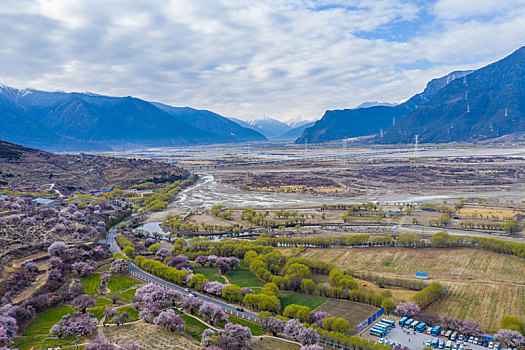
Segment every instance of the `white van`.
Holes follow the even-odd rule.
[[[452,343],[451,339],[450,341],[449,339],[446,344],[446,349],[451,349]]]

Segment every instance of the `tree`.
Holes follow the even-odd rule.
[[[13,317],[7,316],[0,316],[0,347],[5,348],[11,343],[16,334],[18,330],[18,326],[16,321]]]
[[[76,337],[89,335],[93,333],[97,326],[98,322],[94,315],[89,313],[83,314],[78,312],[74,312],[66,315],[62,317],[62,319],[51,328],[50,333],[60,338],[67,336],[74,336]]]
[[[100,337],[96,337],[94,341],[91,343],[85,346],[85,350],[112,350],[116,349],[116,347],[105,339]]]
[[[446,247],[450,239],[450,235],[446,232],[436,232],[431,238],[431,244],[436,247]]]
[[[322,327],[322,322],[327,318],[332,317],[333,316],[329,313],[324,311],[313,311],[310,315],[310,321],[311,323],[315,323],[318,327]]]
[[[314,282],[310,279],[309,279],[306,278],[301,281],[301,288],[304,293],[308,294],[312,294],[315,290],[316,286]]]
[[[394,312],[395,308],[394,302],[393,302],[392,298],[385,298],[381,303],[381,307],[384,308],[384,309],[386,313],[390,313]]]
[[[22,262],[20,266],[30,272],[38,272],[38,266],[33,261],[27,260],[23,262]]]
[[[166,265],[174,267],[180,270],[185,269],[189,269],[191,266],[189,259],[184,255],[181,254],[170,258]]]
[[[234,257],[228,257],[226,258],[222,257],[217,259],[216,263],[217,267],[221,273],[221,274],[225,274],[228,271],[239,265],[240,261],[238,258]]]
[[[203,289],[203,285],[208,282],[208,280],[203,274],[197,273],[190,278],[188,285],[189,287],[194,288],[198,290],[202,290]]]
[[[58,256],[63,254],[67,251],[67,247],[65,243],[63,242],[58,241],[53,243],[49,246],[47,251],[50,256]]]
[[[412,317],[418,315],[421,311],[420,307],[414,302],[413,301],[409,301],[407,302],[399,303],[394,312],[398,315],[403,316]]]
[[[508,329],[501,329],[494,335],[495,341],[499,341],[508,347],[512,348],[516,348],[525,346],[525,337],[520,333],[514,330]]]
[[[236,324],[231,323],[227,323],[223,329],[221,329],[215,343],[219,348],[231,350],[245,350],[251,348],[251,341],[252,335],[250,329],[246,327]]]
[[[72,300],[71,305],[71,306],[76,307],[80,309],[82,313],[86,313],[85,312],[88,307],[92,307],[95,306],[96,302],[91,296],[84,294],[78,296]]]
[[[242,287],[242,295],[243,297],[248,294],[254,294],[253,288],[252,290],[250,287]]]
[[[168,310],[161,312],[158,316],[153,319],[153,324],[158,325],[164,327],[172,332],[176,331],[183,332],[185,328],[185,324],[180,315],[175,314],[175,313],[172,309],[168,309]]]
[[[288,275],[291,277],[295,277],[310,278],[311,276],[311,272],[309,267],[303,264],[298,263],[294,263],[290,265],[289,265],[286,270],[286,275]]]
[[[501,320],[501,325],[503,329],[508,329],[520,332],[521,334],[525,334],[525,323],[518,319],[518,318],[510,316],[504,316]]]
[[[204,284],[203,289],[206,293],[212,294],[217,296],[221,296],[222,294],[222,289],[223,289],[225,285],[217,281],[211,281]]]
[[[481,336],[484,332],[480,322],[476,321],[468,320],[462,322],[461,326],[459,328],[460,332],[470,335],[475,336]]]
[[[184,296],[182,299],[182,306],[190,311],[191,314],[195,314],[195,313],[200,307],[203,303],[203,301],[195,297],[188,296]]]
[[[124,259],[117,259],[111,263],[110,270],[111,272],[120,273],[124,271],[128,265],[128,261]]]
[[[194,261],[195,261],[195,263],[199,264],[204,267],[208,261],[208,257],[206,256],[200,256],[196,257]]]
[[[303,346],[299,349],[301,350],[323,350],[323,347],[320,346],[316,344],[311,344],[313,345],[309,345]]]
[[[302,344],[305,345],[311,345],[315,344],[319,342],[320,338],[319,334],[312,328],[302,326],[296,336],[296,340]]]
[[[210,321],[214,326],[229,319],[223,309],[218,305],[208,302],[203,302],[199,309],[199,313],[206,319]]]
[[[242,292],[242,288],[234,284],[231,284],[224,287],[223,286],[222,292],[222,296],[226,299],[233,302],[238,302],[242,301],[243,297]]]
[[[271,332],[274,337],[275,335],[276,337],[277,333],[283,332],[284,328],[284,322],[276,318],[273,317],[267,320],[266,329]]]
[[[170,251],[166,248],[162,247],[163,248],[157,249],[159,250],[155,253],[157,257],[158,257],[162,260],[163,260],[167,257],[171,255]]]

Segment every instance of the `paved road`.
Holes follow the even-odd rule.
[[[134,275],[144,280],[155,283],[164,287],[171,289],[176,290],[186,295],[191,294],[187,290],[179,286],[163,280],[152,275],[140,269],[134,264],[131,261],[128,265],[129,271]],[[239,313],[236,309],[236,307],[228,304],[208,297],[197,293],[192,291],[191,293],[201,300],[215,304],[219,306],[224,309],[234,313]],[[108,237],[107,241],[110,247],[111,253],[120,252],[120,251],[115,242],[114,235],[116,231],[116,226],[109,230]],[[241,314],[255,319],[258,316],[248,311],[245,311]],[[123,222],[127,222],[133,218],[131,217]]]

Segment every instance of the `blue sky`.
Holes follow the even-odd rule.
[[[399,102],[422,90],[428,80],[458,69],[475,69],[502,58],[525,44],[525,0],[438,0],[434,1],[384,0],[315,1],[301,0],[220,0],[206,1],[132,0],[126,1],[86,0],[4,0],[0,12],[0,83],[19,88],[33,88],[45,90],[84,91],[121,96],[129,95],[173,105],[209,109],[227,116],[250,119],[266,116],[283,120],[299,117],[320,117],[326,109],[350,108],[366,101]]]

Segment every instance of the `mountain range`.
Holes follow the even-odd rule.
[[[397,105],[393,105],[377,103],[369,103],[362,107],[352,109],[334,110],[330,110],[326,111],[322,118],[315,123],[312,127],[306,128],[302,134],[294,143],[316,143],[370,135],[378,133],[391,127],[404,117],[429,101],[434,95],[438,91],[451,82],[466,75],[471,73],[471,71],[456,71],[440,78],[434,79],[429,82],[423,92],[419,93],[415,95],[405,102]]]
[[[0,90],[0,139],[28,146],[60,151],[105,150],[120,148],[124,145],[128,147],[155,146],[169,146],[253,141],[265,141],[266,137],[253,130],[242,127],[226,118],[210,111],[198,110],[186,107],[180,108],[154,103],[131,97],[111,97],[86,93],[47,92],[27,89],[23,90],[2,86]]]
[[[304,130],[303,134],[294,142],[298,143],[330,141],[356,137],[376,135],[368,142],[378,143],[413,143],[417,134],[419,142],[432,143],[459,141],[480,141],[498,138],[512,133],[512,139],[519,139],[519,134],[525,132],[525,47],[522,47],[503,59],[474,71],[460,71],[451,73],[443,77],[430,81],[423,92],[396,106],[374,106],[362,108],[326,111],[323,117],[311,127]]]
[[[525,46],[499,61],[474,71],[457,71],[430,81],[422,92],[397,105],[369,101],[353,109],[327,110],[322,118],[313,123],[308,120],[291,120],[287,123],[268,118],[259,119],[247,122],[232,118],[228,119],[214,112],[186,107],[175,107],[131,97],[112,97],[87,93],[48,92],[28,89],[21,90],[0,85],[0,139],[26,146],[57,151],[115,150],[123,147],[131,148],[209,144],[215,143],[258,142],[269,140],[293,140],[297,143],[315,143],[367,136],[367,142],[379,143],[413,143],[417,134],[420,142],[429,143],[459,141],[480,141],[494,139],[520,139],[525,127]],[[511,138],[503,136],[513,134]]]
[[[519,134],[525,132],[525,46],[503,59],[477,70],[459,79],[453,81],[437,91],[429,101],[415,110],[383,134],[383,137],[376,137],[375,143],[413,143],[417,134],[419,141],[425,143],[432,143],[458,141],[467,142],[493,139],[512,134],[515,139]]]

